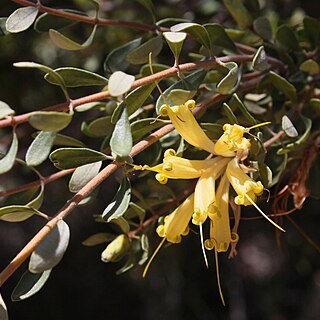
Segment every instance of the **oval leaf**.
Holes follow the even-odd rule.
[[[245,29],[249,27],[251,24],[252,20],[251,16],[249,12],[244,5],[242,0],[223,0],[224,5],[238,25],[241,29]]]
[[[32,112],[29,117],[28,120],[32,127],[33,127],[38,130],[45,131],[52,131],[56,132],[61,130],[67,127],[70,123],[72,119],[72,114],[60,112],[50,111],[35,111],[37,112]]]
[[[211,45],[210,44],[210,39],[207,31],[202,25],[195,23],[180,23],[178,24],[173,26],[169,29],[173,32],[179,32],[184,31],[191,35],[200,43],[205,47],[209,49],[210,49]]]
[[[292,29],[286,25],[281,25],[278,29],[276,33],[276,38],[278,42],[288,49],[290,49],[294,51],[298,51],[301,49],[300,48],[296,35]]]
[[[84,245],[87,246],[93,246],[106,243],[111,241],[116,238],[116,235],[110,233],[104,232],[100,232],[102,233],[97,233],[89,237],[81,243]]]
[[[30,7],[23,7],[16,10],[9,16],[6,22],[6,29],[11,33],[18,33],[23,31],[27,29],[32,25],[36,18],[38,13],[38,8],[33,6],[28,6]]]
[[[272,27],[270,22],[268,18],[263,16],[261,16],[254,20],[253,25],[254,31],[260,36],[264,39],[268,41],[272,40],[273,36]]]
[[[105,137],[110,137],[112,133],[114,128],[114,124],[111,123],[111,119],[110,115],[105,117],[101,117],[89,122],[83,122],[81,126],[81,131],[86,135],[93,138]]]
[[[271,84],[277,89],[285,94],[290,100],[294,102],[297,100],[297,96],[295,87],[289,82],[284,78],[277,74],[272,71],[270,71],[269,74],[269,79]]]
[[[32,254],[30,258],[29,267],[29,271],[33,273],[41,273],[54,267],[60,262],[68,246],[70,237],[70,231],[67,223],[62,220],[60,220],[57,225],[38,246]]]
[[[0,319],[3,320],[9,320],[8,315],[7,308],[1,294],[0,295]]]
[[[108,89],[111,96],[119,96],[123,94],[128,91],[131,87],[135,79],[133,75],[129,75],[121,71],[116,71],[110,76],[108,85]]]
[[[28,166],[35,166],[39,165],[46,160],[49,155],[54,142],[56,137],[56,133],[55,132],[47,131],[41,131],[36,137],[28,149],[26,155],[26,162]]]
[[[143,118],[145,119],[140,119],[136,121],[131,124],[131,128],[133,140],[136,141],[140,139],[147,134],[149,134],[154,130],[158,129],[165,125],[167,122],[160,119],[150,118]]]
[[[57,168],[62,169],[69,169],[79,167],[83,165],[96,162],[101,161],[108,159],[106,155],[100,152],[91,149],[85,148],[61,148],[54,151],[50,154],[50,159]]]
[[[228,74],[221,80],[217,86],[217,91],[221,94],[226,94],[224,95],[231,93],[235,88],[238,82],[239,78],[239,72],[238,65],[234,62],[229,62],[231,63],[226,63],[225,65],[229,70]]]
[[[162,37],[161,36],[157,36],[153,38],[152,38],[140,46],[133,50],[127,55],[126,59],[129,63],[134,64],[140,64],[147,63],[149,59],[149,54],[152,53],[152,57],[154,58],[158,56],[162,49],[163,43]]]
[[[11,205],[13,206],[9,206],[0,208],[0,220],[6,221],[9,222],[19,222],[24,221],[28,219],[32,216],[36,214],[37,215],[41,215],[41,213],[35,209],[28,206],[18,205]]]
[[[298,133],[296,129],[289,118],[286,115],[282,117],[282,128],[289,137],[297,137],[298,135]]]
[[[56,134],[56,137],[54,141],[54,145],[64,146],[69,147],[85,147],[84,143],[72,137],[60,134]]]
[[[224,28],[224,27],[219,24],[215,23],[211,23],[213,24],[205,24],[204,26],[206,29],[208,33],[210,41],[212,46],[220,46],[220,47],[234,51],[236,51],[236,46],[226,32]]]
[[[10,108],[10,106],[6,103],[2,101],[0,101],[0,119],[7,117],[6,116],[12,115],[16,112],[14,110]]]
[[[11,296],[12,301],[19,301],[24,300],[32,296],[38,292],[44,285],[48,279],[50,275],[51,271],[51,269],[50,269],[40,273],[33,273],[27,270],[22,276],[19,281],[17,285],[14,289]]]
[[[299,69],[304,72],[306,72],[310,74],[314,74],[314,75],[319,73],[320,72],[320,68],[318,63],[315,61],[311,59],[307,59],[309,60],[305,60],[300,66]]]
[[[129,178],[126,176],[124,176],[115,196],[111,202],[107,207],[102,214],[102,218],[107,221],[109,222],[114,219],[118,219],[118,218],[122,217],[128,208],[130,202],[131,196],[131,186]]]
[[[115,126],[110,142],[110,146],[112,151],[112,154],[114,157],[125,158],[128,156],[131,151],[133,143],[130,125],[128,117],[127,109],[128,108],[124,107],[121,115]]]
[[[183,32],[164,32],[163,35],[165,38],[176,60],[179,58],[180,54],[184,41],[186,38],[187,34]]]
[[[108,79],[102,76],[92,72],[86,70],[70,67],[66,67],[64,68],[60,68],[53,70],[57,73],[63,78],[66,87],[72,87],[93,86],[103,86],[108,83]],[[45,78],[50,84],[60,85],[56,80],[51,74],[46,74]]]
[[[0,160],[0,174],[2,174],[8,172],[13,167],[16,157],[18,149],[18,140],[15,131],[13,133],[13,139],[9,150],[5,156]]]
[[[101,167],[102,163],[101,161],[98,162],[89,164],[78,167],[73,173],[69,182],[69,189],[70,191],[75,193],[79,191],[98,174]]]
[[[252,68],[257,71],[264,71],[268,69],[269,67],[268,61],[267,60],[267,56],[263,46],[261,46],[257,51],[254,56],[252,64]]]

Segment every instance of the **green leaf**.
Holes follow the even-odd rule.
[[[319,113],[320,111],[320,99],[312,98],[314,99],[310,99],[310,104],[313,108],[315,112]]]
[[[234,62],[230,62],[225,64],[225,65],[229,70],[228,74],[221,80],[217,86],[217,91],[221,94],[225,94],[223,95],[229,94],[233,91],[234,91],[239,81],[240,75],[238,65]]]
[[[261,16],[254,20],[253,25],[254,31],[265,40],[269,41],[272,40],[273,37],[273,33],[271,24],[268,18],[263,16]]]
[[[0,220],[6,221],[9,222],[19,222],[27,220],[27,219],[36,214],[37,215],[41,215],[41,213],[35,209],[30,207],[26,205],[13,205],[9,206],[0,208]]]
[[[4,201],[1,204],[2,207],[14,205],[24,205],[29,201],[30,201],[36,192],[39,188],[37,185],[36,187],[35,187],[12,194],[6,197]]]
[[[72,20],[62,17],[45,13],[44,13],[37,18],[34,25],[34,29],[37,31],[42,32],[49,32],[50,29],[54,29],[58,30],[79,23],[76,21]],[[59,9],[59,11],[64,12],[73,13],[86,16],[83,12],[69,9]]]
[[[60,68],[53,70],[57,73],[63,78],[66,87],[72,87],[93,86],[103,86],[108,83],[108,79],[100,75],[86,70],[70,67],[66,67],[64,68]],[[55,81],[57,80],[52,77],[52,74],[45,74],[45,78],[50,84],[61,85]]]
[[[267,153],[265,162],[270,168],[272,172],[272,186],[278,183],[281,176],[286,167],[288,158],[287,154],[282,155],[278,155],[276,151],[276,148],[269,148]]]
[[[43,202],[44,196],[44,184],[45,183],[41,182],[41,185],[39,193],[36,198],[35,198],[27,203],[27,206],[32,208],[36,210],[38,210],[41,206]]]
[[[31,255],[29,263],[29,271],[33,273],[41,273],[48,270],[53,268],[60,262],[68,246],[70,237],[70,230],[66,222],[61,219],[54,228],[50,232],[42,241]]]
[[[89,237],[81,243],[86,246],[94,246],[106,243],[111,241],[115,239],[117,235],[105,232],[100,232],[102,233],[97,233]]]
[[[304,28],[304,32],[306,36],[314,47],[318,47],[319,46],[320,38],[320,24],[318,20],[310,17],[305,17],[303,21]]]
[[[62,112],[48,111],[36,111],[31,113],[28,119],[28,120],[32,127],[33,127],[38,130],[45,131],[52,131],[56,132],[61,130],[67,127],[70,123],[72,119],[72,114]]]
[[[54,141],[54,145],[69,147],[85,147],[84,143],[72,137],[60,134],[56,134],[56,137]]]
[[[148,98],[154,89],[156,84],[152,83],[137,88],[132,91],[126,96],[124,101],[117,106],[112,115],[111,123],[116,123],[118,120],[121,114],[123,108],[125,104],[127,105],[127,109],[128,115],[129,116],[138,110]]]
[[[180,23],[171,27],[170,30],[173,32],[179,32],[184,31],[191,35],[200,43],[209,50],[211,47],[210,43],[210,39],[207,31],[206,28],[199,24],[195,23],[190,23],[186,22],[184,23]]]
[[[120,117],[115,126],[110,142],[110,146],[112,151],[112,155],[115,157],[120,158],[120,159],[128,157],[128,156],[131,151],[133,143],[130,125],[128,117],[127,109],[128,108],[124,107]]]
[[[2,119],[10,115],[16,114],[15,113],[15,111],[13,109],[12,110],[8,104],[2,101],[0,101],[0,119]]]
[[[1,294],[0,295],[0,319],[3,320],[9,320],[8,315],[7,308]]]
[[[193,91],[197,91],[199,86],[203,81],[206,75],[206,70],[201,70],[201,69],[194,72],[183,78],[183,79],[176,82],[174,84],[164,91],[163,95],[170,105],[173,105],[173,102],[170,100],[169,95],[172,90],[180,89],[185,90]],[[159,115],[159,110],[160,108],[164,103],[162,96],[159,96],[159,97],[156,103],[156,110]]]
[[[257,71],[264,71],[268,69],[269,67],[268,61],[267,60],[267,56],[263,46],[261,46],[256,52],[254,56],[252,64],[252,68]]]
[[[130,230],[130,226],[129,224],[124,217],[119,217],[119,218],[108,220],[108,222],[116,224],[118,226],[119,226],[123,233],[127,234]]]
[[[50,275],[51,271],[51,269],[50,269],[40,273],[33,273],[27,270],[22,276],[19,281],[16,287],[15,287],[11,296],[12,301],[19,301],[24,300],[32,296],[38,292],[44,285],[48,279]]]
[[[101,117],[89,122],[83,122],[81,126],[81,131],[86,135],[93,138],[108,137],[110,137],[114,129],[114,125],[111,121],[111,117],[109,116],[104,116],[106,117]]]
[[[104,62],[104,70],[107,72],[124,71],[128,68],[130,64],[126,59],[127,55],[136,48],[140,46],[142,39],[143,38],[137,38],[125,44],[124,45],[113,50],[109,53]]]
[[[124,175],[121,183],[117,192],[115,196],[111,202],[106,208],[102,214],[102,218],[105,220],[109,222],[112,220],[122,217],[128,208],[130,202],[131,196],[131,186],[129,178],[125,175]]]
[[[18,140],[15,131],[13,131],[13,137],[11,145],[7,153],[0,161],[0,174],[3,174],[9,171],[10,171],[14,164],[16,157],[18,149]]]
[[[47,131],[41,131],[36,137],[32,143],[29,147],[26,154],[26,162],[28,166],[35,166],[39,165],[46,160],[49,155],[54,142],[56,137],[56,133],[55,132]]]
[[[137,0],[137,2],[138,2],[146,8],[154,19],[155,15],[155,10],[152,0]]]
[[[16,10],[9,16],[6,22],[6,30],[10,32],[11,33],[18,33],[23,31],[27,29],[32,25],[36,18],[38,14],[38,8],[33,6],[28,6],[30,7],[23,7]]]
[[[85,103],[78,106],[74,108],[75,111],[80,112],[86,112],[90,110],[95,109],[105,108],[106,104],[101,102],[88,102],[90,103]]]
[[[289,27],[286,25],[281,25],[277,30],[276,34],[276,38],[279,43],[288,49],[295,51],[299,51],[300,49],[299,43],[296,36],[295,32]]]
[[[223,109],[224,113],[227,117],[228,119],[228,123],[233,124],[238,124],[238,121],[235,115],[232,110],[227,103],[223,103]]]
[[[69,169],[79,167],[83,165],[100,161],[106,160],[107,156],[100,152],[91,149],[85,148],[61,148],[56,150],[51,153],[49,158],[58,169]]]
[[[106,247],[106,249],[102,252],[101,256],[101,260],[104,262],[116,262],[120,260],[124,255],[126,255],[129,250],[131,246],[131,241],[127,235],[126,234],[122,234],[118,236]]]
[[[121,71],[116,71],[110,76],[108,86],[108,90],[111,96],[119,96],[125,93],[130,90],[131,87],[135,80],[135,77],[131,75],[125,73]]]
[[[130,52],[127,56],[126,59],[129,63],[134,64],[140,64],[147,63],[149,59],[149,54],[152,53],[152,58],[153,58],[157,57],[160,52],[161,52],[163,44],[162,36],[158,36],[154,37],[144,43]]]
[[[229,12],[230,14],[236,22],[240,29],[246,29],[251,26],[252,20],[252,18],[249,12],[244,5],[242,0],[223,0],[223,2],[226,8]]]
[[[166,121],[160,119],[150,118],[143,118],[145,119],[140,119],[136,121],[131,124],[131,128],[132,136],[134,141],[137,141],[143,137],[147,134],[149,134],[154,130],[160,128],[166,124]]]
[[[76,193],[79,191],[98,174],[100,170],[102,163],[101,161],[93,163],[92,163],[81,166],[76,169],[73,173],[69,182],[69,190],[74,193]]]
[[[6,27],[6,23],[7,19],[6,17],[0,17],[0,36],[5,36],[9,34],[11,34],[7,31]]]
[[[181,51],[184,41],[186,38],[187,34],[183,32],[164,32],[163,35],[165,38],[176,60],[178,60],[180,55]]]
[[[65,84],[63,79],[59,74],[49,67],[37,63],[31,62],[19,62],[12,64],[16,67],[23,68],[33,68],[38,69],[46,73],[50,74],[50,75],[55,82],[60,85],[61,88],[65,88]]]
[[[297,99],[296,90],[294,86],[284,78],[277,74],[272,71],[270,71],[269,74],[269,79],[268,79],[273,86],[277,89],[282,92],[293,102],[297,101]]]
[[[320,69],[319,64],[315,61],[311,59],[307,59],[309,60],[305,60],[300,66],[299,69],[304,72],[315,75],[320,73]]]
[[[146,214],[146,210],[140,206],[135,203],[131,202],[129,204],[129,208],[125,214],[125,218],[128,219],[132,219],[136,217],[139,217],[140,221],[144,221],[143,220]]]
[[[282,128],[285,132],[287,136],[292,137],[297,137],[298,135],[298,133],[296,129],[289,118],[285,115],[282,118]]]
[[[234,109],[238,108],[241,112],[242,114],[248,122],[249,125],[254,125],[257,123],[255,118],[251,115],[246,107],[236,93],[235,92],[229,102],[230,107],[234,110]]]
[[[58,31],[54,29],[50,29],[49,31],[49,35],[54,44],[60,48],[71,51],[76,51],[85,49],[89,47],[92,43],[93,42],[97,27],[97,25],[95,25],[90,35],[87,39],[83,44],[78,43],[70,39],[62,34]]]
[[[226,32],[224,28],[224,27],[219,24],[215,23],[210,23],[204,25],[208,33],[211,45],[212,46],[219,46],[225,49],[230,49],[228,50],[236,51],[236,47],[234,43],[230,38]]]
[[[179,105],[184,103],[193,97],[196,93],[196,91],[192,90],[194,91],[179,89],[173,89],[168,95],[168,97],[172,102],[175,105]]]

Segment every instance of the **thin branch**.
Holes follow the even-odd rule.
[[[157,28],[156,25],[151,25],[143,24],[132,22],[116,20],[91,17],[78,14],[48,7],[31,1],[23,0],[11,0],[14,2],[19,4],[23,6],[30,6],[37,7],[40,12],[47,13],[53,15],[62,17],[68,19],[85,23],[95,25],[99,25],[104,26],[108,25],[115,26],[124,27],[138,30],[156,32]]]
[[[186,63],[179,66],[181,72],[195,69],[206,68],[210,68],[218,65],[218,62],[223,63],[234,61],[239,63],[253,60],[251,55],[230,55],[213,60],[209,60],[190,63]],[[141,86],[147,84],[175,75],[177,72],[177,67],[172,67],[165,70],[143,78],[137,80],[132,84],[131,90]],[[73,100],[72,99],[73,108],[86,103],[95,102],[107,99],[110,95],[108,91],[103,91]],[[11,126],[13,122],[16,124],[20,124],[28,121],[28,119],[32,112],[25,114],[7,118],[0,121],[0,128]],[[69,111],[69,103],[67,102],[51,106],[44,109],[42,111]]]

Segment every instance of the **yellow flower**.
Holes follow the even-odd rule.
[[[193,213],[194,201],[194,195],[192,194],[178,207],[170,214],[165,217],[164,221],[164,225],[159,225],[156,230],[159,236],[166,238],[167,241],[173,243],[181,243],[181,236],[187,235],[189,231],[188,225],[190,220]]]
[[[199,125],[191,111],[195,106],[195,100],[188,100],[185,104],[172,106],[172,107],[165,105],[161,106],[160,111],[160,115],[169,117],[173,125],[180,135],[189,143],[194,146],[205,150],[210,153],[214,153],[214,144],[205,133]]]
[[[249,132],[250,128],[246,128],[236,124],[232,125],[226,123],[223,127],[224,132],[222,136],[218,140],[215,145],[214,152],[219,155],[227,157],[231,157],[235,156],[235,152],[239,150],[246,150],[250,148],[251,144],[248,139],[243,137],[244,133]]]
[[[223,172],[230,159],[218,156],[214,158],[216,160],[214,164],[209,168],[202,173],[196,185],[195,189],[194,212],[192,222],[197,225],[204,223],[208,216],[211,218],[216,214],[217,210],[216,198],[215,191],[215,182],[220,176]]]
[[[191,160],[176,156],[174,149],[167,149],[164,155],[163,163],[152,167],[146,165],[142,166],[134,165],[134,169],[139,170],[148,170],[152,171],[157,172],[156,178],[159,182],[163,184],[167,183],[168,179],[190,179],[199,178],[203,172],[205,172],[209,167],[214,167],[217,162],[222,158],[220,157],[210,159],[200,160]]]

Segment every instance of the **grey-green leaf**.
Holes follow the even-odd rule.
[[[18,33],[23,31],[27,29],[32,25],[36,18],[38,13],[38,8],[33,6],[28,6],[30,7],[23,7],[16,10],[9,16],[6,22],[6,29],[11,33]]]
[[[36,137],[28,149],[26,155],[26,162],[28,166],[35,166],[39,165],[46,160],[49,155],[54,142],[56,137],[56,132],[46,131],[41,131]]]
[[[298,133],[296,129],[289,118],[287,117],[289,116],[284,115],[282,118],[282,128],[289,137],[297,137],[298,135]]]
[[[223,95],[229,94],[233,91],[234,91],[239,81],[239,77],[240,77],[238,65],[234,62],[230,62],[225,64],[225,65],[229,70],[228,74],[221,80],[217,86],[217,91],[221,94],[225,94]]]
[[[74,193],[78,192],[80,190],[98,174],[100,170],[102,163],[101,161],[93,163],[84,165],[77,168],[73,173],[69,182],[69,190]]]
[[[210,49],[211,45],[210,44],[210,39],[207,31],[206,28],[199,24],[195,23],[180,23],[178,24],[173,26],[169,29],[173,32],[179,32],[183,31],[186,32],[191,35],[200,43],[205,47],[209,49]]]
[[[0,101],[0,119],[7,117],[6,116],[12,115],[16,112],[14,110],[10,108],[10,106],[6,103],[2,101]]]
[[[205,24],[204,26],[206,29],[208,33],[211,45],[214,46],[220,46],[220,47],[234,51],[236,51],[236,47],[234,43],[228,35],[225,30],[224,27],[219,24],[215,23]]]
[[[56,134],[56,137],[54,141],[54,145],[56,145],[68,147],[85,147],[84,143],[83,142],[72,137],[60,134]]]
[[[13,167],[16,157],[18,149],[18,139],[16,134],[14,130],[13,132],[13,139],[10,147],[7,153],[0,161],[0,174],[2,174],[8,172]]]
[[[67,223],[62,220],[60,220],[57,224],[42,242],[38,246],[32,254],[30,258],[29,267],[29,271],[33,273],[41,273],[54,267],[60,262],[68,246],[70,237],[70,231]]]
[[[79,167],[83,165],[100,161],[106,160],[107,156],[100,152],[91,149],[85,148],[61,148],[52,152],[49,157],[56,167],[60,169],[69,169]]]
[[[33,273],[28,270],[23,274],[19,281],[17,285],[14,289],[11,296],[12,301],[19,301],[24,300],[32,296],[38,292],[44,285],[48,279],[50,275],[51,271],[51,269],[50,269],[40,273]]]
[[[286,25],[281,25],[277,30],[276,34],[276,38],[278,42],[288,49],[295,51],[299,51],[300,49],[299,43],[296,36],[295,32],[289,27]]]
[[[52,131],[56,132],[61,130],[67,127],[70,123],[72,119],[72,114],[60,112],[50,111],[36,111],[31,113],[28,119],[29,122],[35,129],[43,131]]]
[[[124,176],[115,196],[111,202],[104,211],[102,215],[103,219],[109,222],[112,220],[122,217],[128,208],[130,202],[131,196],[131,186],[129,178],[126,176]]]
[[[244,5],[242,0],[223,0],[223,2],[225,6],[233,18],[241,29],[245,29],[249,27],[250,26],[252,22],[252,18],[249,12]]]
[[[299,69],[304,72],[306,72],[313,75],[319,74],[320,70],[320,66],[319,65],[315,60],[311,59],[307,59],[300,65]]]
[[[101,233],[97,233],[89,237],[81,243],[86,246],[93,246],[106,243],[111,241],[115,239],[116,237],[116,235],[111,233],[103,232],[99,232]]]
[[[8,315],[7,308],[1,294],[0,295],[0,319],[3,320],[9,320]]]
[[[268,61],[267,60],[267,56],[263,46],[261,46],[256,52],[254,56],[252,64],[252,68],[257,71],[264,71],[268,69],[269,67]]]
[[[183,32],[164,32],[163,35],[165,38],[176,60],[178,60],[180,55],[181,50],[185,39],[186,39],[187,34]]]
[[[132,138],[131,130],[129,121],[128,116],[127,108],[125,107],[124,107],[121,115],[115,126],[110,142],[110,145],[112,152],[113,155],[120,158],[126,158],[129,154],[131,151],[133,143]]]
[[[269,74],[269,80],[272,85],[277,89],[285,94],[288,98],[294,102],[297,100],[297,96],[295,87],[289,82],[287,80],[276,73],[272,71],[270,71]]]
[[[20,222],[26,220],[32,216],[36,214],[37,215],[41,214],[40,212],[35,209],[28,206],[18,205],[11,205],[13,206],[9,206],[0,208],[0,220],[6,221],[9,222]]]
[[[83,122],[81,126],[81,129],[84,134],[88,136],[93,138],[110,137],[112,133],[114,128],[114,124],[110,122],[112,121],[110,116],[104,116],[106,117],[101,117],[89,122]]]
[[[127,55],[126,59],[129,63],[134,64],[140,64],[147,63],[149,58],[149,54],[152,53],[153,58],[157,57],[160,52],[161,52],[163,44],[162,36],[157,36],[152,38],[133,50]]]
[[[160,119],[148,118],[143,118],[145,119],[140,119],[132,123],[131,126],[132,136],[134,141],[137,141],[147,134],[151,133],[152,131],[157,129],[160,128],[166,124],[166,122]]]
[[[121,71],[116,71],[110,76],[108,86],[108,90],[111,96],[119,96],[127,92],[131,87],[135,79],[134,76],[125,73]]]
[[[268,41],[272,40],[273,36],[272,27],[270,22],[268,18],[263,16],[261,16],[254,20],[253,25],[253,27],[256,33],[264,39]]]
[[[65,68],[60,68],[53,70],[57,73],[63,78],[66,87],[72,87],[93,86],[104,86],[108,83],[108,79],[98,74],[85,70],[77,68],[69,67],[63,67]],[[51,74],[46,74],[45,78],[50,84],[60,85],[56,80]]]
[[[6,24],[7,18],[5,17],[1,17],[0,20],[0,36],[5,36],[9,34],[11,34],[7,31],[6,27]]]

